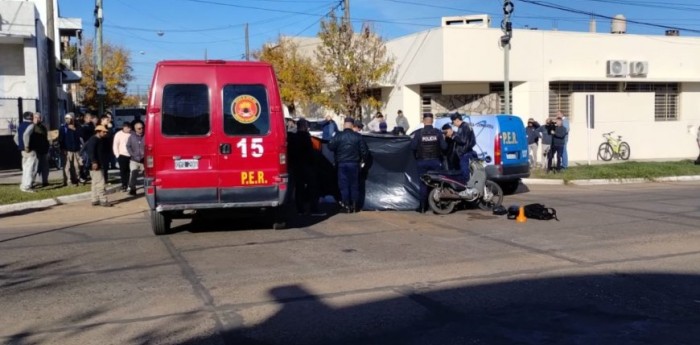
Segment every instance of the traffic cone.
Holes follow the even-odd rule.
[[[520,223],[524,223],[527,222],[527,218],[525,215],[524,207],[522,205],[519,209],[519,214],[516,218],[516,222]]]

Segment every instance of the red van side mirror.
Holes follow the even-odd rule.
[[[161,109],[159,108],[149,108],[148,113],[151,114],[155,114],[160,113]]]

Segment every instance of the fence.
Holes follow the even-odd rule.
[[[2,97],[0,100],[0,136],[7,135],[14,135],[17,127],[22,120],[22,113],[26,111],[36,112],[39,108],[39,100],[32,98],[8,98]]]

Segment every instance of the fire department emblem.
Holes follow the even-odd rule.
[[[259,101],[255,97],[248,95],[240,95],[233,100],[231,107],[231,112],[235,120],[243,124],[250,124],[254,122],[259,118],[261,110]]]

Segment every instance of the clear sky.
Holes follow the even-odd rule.
[[[148,89],[156,61],[167,59],[203,59],[206,53],[209,59],[242,59],[245,51],[244,24],[249,23],[250,49],[255,50],[265,43],[275,41],[278,35],[297,36],[313,36],[317,34],[320,19],[343,0],[103,0],[104,16],[104,38],[106,42],[120,45],[131,51],[134,79],[129,86],[129,93]],[[652,1],[648,0],[514,0],[515,8],[512,19],[514,28],[533,27],[543,30],[587,31],[591,13],[612,17],[617,14],[624,14],[628,20],[680,28],[682,36],[700,36],[700,0]],[[480,14],[490,14],[496,28],[503,17],[503,0],[350,0],[351,16],[356,27],[369,20],[382,36],[389,39],[439,26],[441,16]],[[59,9],[61,17],[79,17],[83,19],[84,39],[92,39],[95,34],[93,11],[95,0],[59,0]],[[628,23],[628,34],[644,34],[663,35],[666,28]],[[598,32],[610,31],[610,21],[600,17],[597,21]],[[342,9],[337,6],[337,15],[342,17]]]

